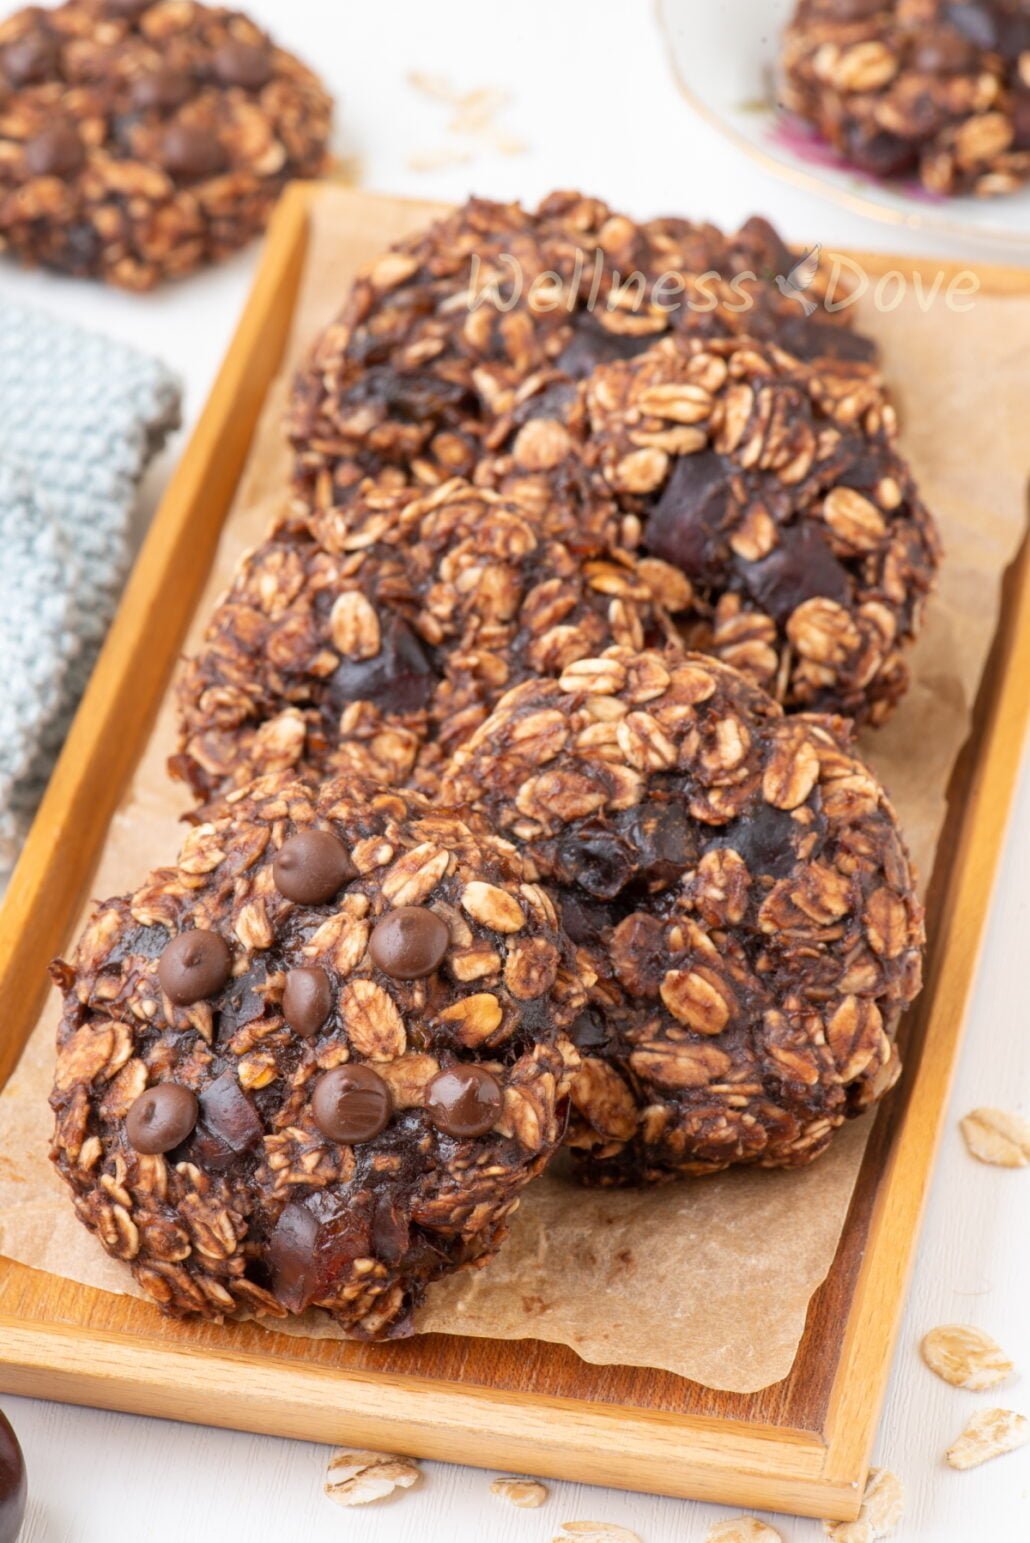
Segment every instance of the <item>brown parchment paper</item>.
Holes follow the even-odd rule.
[[[794,1360],[812,1295],[832,1263],[865,1145],[869,1124],[862,1120],[842,1132],[828,1154],[808,1170],[792,1173],[733,1172],[656,1191],[590,1194],[548,1174],[527,1192],[500,1258],[485,1271],[466,1273],[436,1287],[419,1323],[424,1330],[507,1339],[534,1338],[565,1343],[590,1362],[656,1366],[722,1390],[753,1392],[785,1377]],[[1030,447],[1030,299],[978,295],[967,313],[952,311],[940,292],[927,312],[910,285],[903,302],[887,314],[865,305],[861,322],[879,338],[903,418],[905,447],[941,524],[947,552],[940,589],[914,657],[914,686],[889,727],[865,738],[864,750],[895,799],[921,874],[928,878],[944,814],[946,782],[963,740],[998,615],[1000,580],[1021,539]],[[433,212],[432,207],[328,189],[314,210],[312,237],[287,365],[269,398],[189,648],[244,546],[256,540],[283,494],[288,462],[279,427],[287,378],[303,347],[335,310],[354,267]],[[51,1123],[47,1103],[58,1005],[53,994],[0,1103],[0,1255],[99,1289],[135,1293],[130,1276],[81,1229],[46,1158]],[[134,887],[148,867],[169,859],[181,836],[182,795],[164,776],[164,762],[173,745],[173,720],[166,702],[128,793],[113,821],[92,893],[106,896]],[[331,1325],[304,1319],[290,1331],[320,1337],[337,1333]]]

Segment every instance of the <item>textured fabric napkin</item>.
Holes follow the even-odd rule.
[[[0,877],[12,866],[110,622],[131,560],[131,527],[138,486],[149,463],[179,421],[180,392],[177,381],[162,364],[132,348],[0,298]]]

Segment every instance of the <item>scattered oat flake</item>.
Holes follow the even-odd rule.
[[[516,1507],[523,1508],[536,1508],[544,1504],[548,1497],[548,1491],[545,1485],[536,1480],[505,1476],[493,1480],[490,1487],[492,1492]]]
[[[616,1524],[594,1521],[562,1522],[562,1533],[553,1538],[552,1543],[569,1543],[569,1538],[584,1539],[588,1543],[641,1543],[639,1535],[627,1528]]]
[[[975,1391],[982,1391],[1003,1382],[1013,1372],[1013,1363],[994,1340],[980,1329],[966,1325],[944,1325],[929,1331],[922,1341],[921,1348],[924,1361],[931,1370],[949,1384]]]
[[[1017,1115],[993,1108],[979,1108],[972,1111],[960,1121],[960,1125],[967,1147],[971,1154],[982,1162],[1003,1167],[1015,1168],[1030,1165],[1030,1122]]]
[[[420,1470],[414,1459],[370,1451],[342,1448],[333,1453],[328,1464],[324,1489],[329,1498],[341,1506],[350,1507],[367,1504],[386,1497],[398,1489],[408,1489],[420,1478]]]
[[[782,1534],[773,1527],[757,1518],[749,1516],[741,1516],[715,1523],[706,1534],[706,1543],[783,1543]]]
[[[429,172],[469,162],[472,158],[469,153],[449,148],[442,148],[412,155],[407,163],[409,169],[418,172]]]
[[[904,1488],[899,1478],[887,1469],[872,1468],[869,1473],[858,1518],[851,1522],[823,1522],[824,1533],[835,1543],[870,1543],[888,1536],[900,1522],[904,1507]]]
[[[1030,1420],[1016,1412],[994,1408],[980,1411],[972,1417],[962,1434],[946,1452],[946,1461],[954,1469],[965,1470],[1030,1443]]]
[[[493,136],[492,146],[497,152],[504,155],[513,156],[526,153],[529,147],[526,142],[515,137],[503,133],[499,133]]]
[[[444,77],[417,71],[413,71],[408,74],[408,83],[422,94],[453,105],[462,104],[465,95],[457,90]]]

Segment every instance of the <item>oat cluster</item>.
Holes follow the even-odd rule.
[[[817,260],[803,265],[804,307],[782,275],[793,259],[767,221],[752,219],[733,236],[677,218],[635,224],[593,199],[562,192],[534,211],[476,200],[372,263],[300,372],[289,412],[296,475],[265,538],[244,556],[175,687],[180,741],[169,768],[194,794],[193,827],[176,862],[96,910],[72,958],[53,967],[65,999],[54,1093],[56,1162],[83,1221],[169,1313],[326,1312],[348,1332],[373,1339],[406,1333],[431,1282],[495,1253],[521,1192],[565,1142],[582,1179],[601,1185],[663,1181],[740,1164],[806,1164],[898,1078],[897,1023],[919,988],[923,918],[895,812],[850,742],[852,721],[880,722],[897,703],[938,552],[934,527],[895,444],[895,421],[871,346],[821,303],[828,275]],[[411,1480],[361,1454],[342,1454],[331,1488],[341,1503],[359,1503]],[[469,306],[470,269],[501,277],[515,255],[526,289]],[[671,273],[697,305],[663,306],[659,284]],[[536,1504],[535,1488],[507,1478],[498,1490],[515,1504]]]
[[[1022,0],[979,0],[958,4],[950,0],[799,0],[782,46],[781,104],[815,126],[847,160],[877,178],[917,177],[932,194],[989,196],[1013,192],[1030,179],[1030,14]]]
[[[293,178],[318,176],[325,168],[332,103],[315,75],[238,11],[179,0],[70,0],[52,11],[30,6],[0,23],[0,246],[25,261],[139,290],[221,259],[262,232],[283,187]]]

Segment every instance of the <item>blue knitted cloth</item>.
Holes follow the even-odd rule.
[[[159,362],[129,347],[0,299],[0,872],[12,865],[106,633],[132,558],[131,527],[138,485],[150,461],[179,422],[180,392],[175,378]]]

